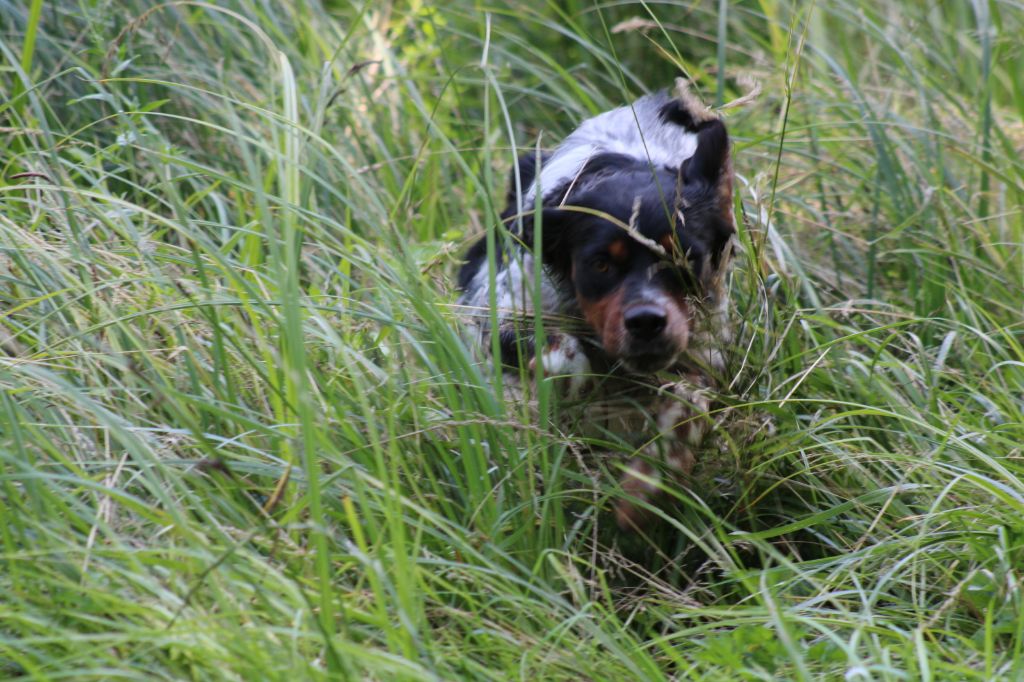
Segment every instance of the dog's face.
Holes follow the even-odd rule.
[[[566,286],[571,286],[583,317],[607,355],[637,373],[655,372],[673,366],[687,347],[694,316],[718,270],[725,265],[730,237],[733,233],[731,207],[731,173],[728,161],[728,142],[723,124],[716,120],[702,130],[697,153],[678,168],[654,168],[614,153],[594,158],[560,207],[543,210],[542,251],[548,270]],[[528,235],[536,230],[535,220]]]

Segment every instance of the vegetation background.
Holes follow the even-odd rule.
[[[0,0],[0,677],[40,679],[1024,680],[1024,164],[1024,8],[1018,0],[955,2],[840,0],[478,3],[229,0],[202,2]],[[452,286],[458,253],[492,227],[515,148],[548,147],[584,118],[671,82],[682,71],[711,103],[730,102],[748,91],[744,74],[763,86],[756,100],[725,112],[733,135],[742,250],[731,278],[737,332],[719,418],[741,426],[771,414],[777,432],[752,438],[726,428],[709,472],[650,535],[624,536],[609,526],[617,461],[592,454],[626,447],[574,437],[542,382],[534,410],[501,401],[494,370],[475,363],[459,333]]]

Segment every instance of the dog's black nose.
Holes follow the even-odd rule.
[[[667,324],[667,316],[664,309],[659,306],[648,304],[643,304],[628,309],[624,315],[624,323],[627,330],[633,337],[642,340],[651,340],[658,336],[665,328]]]

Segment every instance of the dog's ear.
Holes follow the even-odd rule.
[[[730,173],[729,154],[729,138],[724,124],[718,119],[713,119],[701,124],[697,132],[697,147],[693,156],[687,160],[684,166],[684,184],[703,184],[707,186],[716,186],[723,175]]]
[[[524,213],[520,216],[513,214],[504,218],[509,229],[530,251],[534,250],[536,237],[540,234],[540,250],[544,264],[556,275],[568,274],[571,264],[570,234],[577,219],[577,212],[550,207],[546,207],[537,212]],[[521,217],[522,228],[517,230],[517,219]]]
[[[698,143],[694,155],[685,162],[682,169],[683,182],[687,186],[692,186],[713,191],[721,217],[732,225],[732,185],[733,175],[729,147],[729,137],[724,123],[716,118],[702,123],[697,131]]]
[[[539,156],[534,152],[528,152],[518,156],[516,164],[509,172],[508,188],[506,194],[506,210],[519,205],[520,197],[525,195],[534,182],[539,163],[543,164],[550,154],[543,154]]]

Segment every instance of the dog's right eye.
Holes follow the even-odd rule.
[[[607,273],[610,269],[610,264],[608,260],[603,258],[599,258],[601,259],[596,259],[591,263],[591,267],[595,272],[602,273]]]

